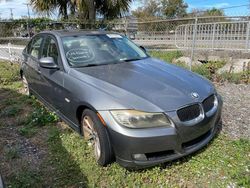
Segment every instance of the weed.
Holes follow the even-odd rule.
[[[250,71],[243,71],[245,72],[237,73],[232,73],[224,72],[221,74],[219,76],[221,80],[226,80],[230,82],[238,84],[240,83],[244,83],[249,84],[250,82]]]
[[[19,157],[18,149],[15,147],[8,149],[8,152],[7,150],[6,156],[8,160],[14,159]]]
[[[209,61],[208,63],[200,65],[197,65],[192,67],[192,71],[197,73],[207,78],[208,79],[213,80],[213,78],[215,75],[218,69],[222,67],[227,63],[223,61]]]
[[[28,138],[35,135],[37,133],[38,127],[40,127],[58,121],[58,116],[54,113],[49,111],[44,107],[43,107],[39,104],[37,102],[33,102],[33,106],[35,107],[34,111],[27,117],[25,121],[23,119],[22,122],[25,125],[20,128],[19,129],[19,133],[23,136],[28,137]]]
[[[13,106],[9,106],[4,109],[3,108],[0,112],[0,118],[1,116],[5,116],[9,117],[17,115],[21,110],[22,109],[20,105],[19,106],[17,105],[11,105]]]
[[[36,107],[35,109],[29,117],[28,117],[27,121],[27,125],[30,126],[41,126],[58,121],[58,117],[55,113],[48,111],[45,107],[39,106],[40,107]]]
[[[41,184],[42,186],[41,178],[38,172],[34,171],[30,171],[30,170],[26,168],[24,169],[16,174],[16,175],[11,177],[9,183],[10,181],[9,187],[16,188],[25,187],[29,188],[27,187],[33,188],[35,184],[37,188],[38,187],[42,187]]]
[[[24,136],[28,138],[29,138],[35,135],[36,132],[37,134],[37,127],[34,127],[25,125],[25,126],[22,127],[18,129],[20,135]]]

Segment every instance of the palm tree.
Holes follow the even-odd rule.
[[[105,19],[113,19],[121,16],[125,13],[128,12],[130,4],[133,1],[131,0],[98,0],[96,1],[97,5],[97,9],[99,10],[100,14],[104,16]]]
[[[59,12],[60,16],[61,14],[63,18],[66,19],[68,18],[67,8],[69,4],[69,0],[30,0],[31,5],[33,6],[36,11],[42,14],[46,14],[49,15],[55,11],[58,7]]]
[[[133,1],[131,0],[30,0],[30,2],[36,11],[42,13],[50,14],[54,12],[58,7],[59,11],[59,14],[65,19],[69,18],[68,17],[68,9],[72,15],[78,15],[79,18],[88,20],[93,21],[96,19],[96,15],[97,13],[101,15],[106,19],[112,19],[120,16],[124,13],[128,11],[130,3]]]

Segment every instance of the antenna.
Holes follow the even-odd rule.
[[[13,9],[15,8],[9,8],[10,10],[10,19],[13,20]]]

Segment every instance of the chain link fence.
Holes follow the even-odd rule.
[[[115,20],[107,22],[101,21],[93,23],[83,22],[76,20],[66,22],[52,21],[41,21],[38,23],[33,23],[28,20],[10,21],[0,22],[0,59],[16,61],[20,59],[22,50],[32,36],[37,33],[44,30],[65,29],[65,30],[86,29],[92,29],[112,31],[123,33],[133,40],[136,44],[141,45],[151,50],[181,50],[187,52],[192,59],[197,55],[196,51],[237,51],[246,53],[250,52],[250,16],[230,16],[232,17],[219,16],[209,17],[195,17],[178,19],[158,20],[143,22],[139,22],[135,17],[127,17],[119,20]]]

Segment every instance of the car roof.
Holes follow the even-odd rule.
[[[118,33],[109,31],[95,30],[52,30],[50,31],[44,31],[39,33],[44,34],[52,34],[60,37],[71,36],[90,35],[93,34],[95,35],[110,34],[120,34]]]

